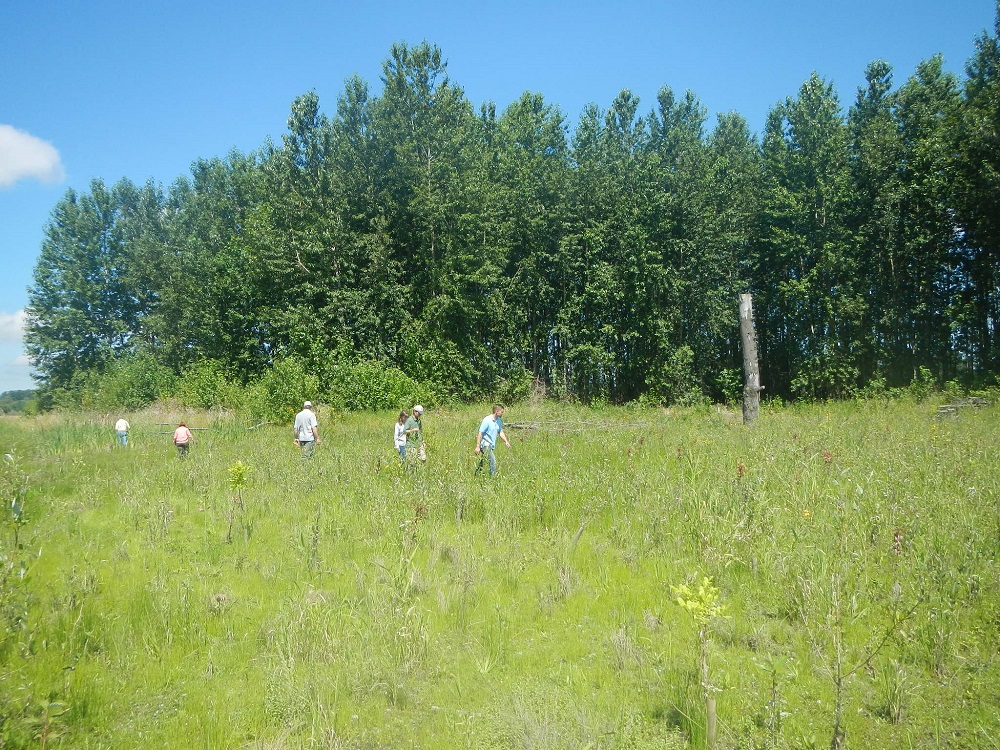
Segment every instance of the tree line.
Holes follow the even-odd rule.
[[[1000,372],[998,251],[1000,244],[1000,24],[978,39],[963,79],[945,70],[939,55],[925,61],[897,88],[889,64],[874,61],[846,114],[833,85],[816,74],[771,111],[759,138],[738,113],[722,114],[710,128],[706,110],[691,91],[679,96],[665,85],[649,111],[626,89],[605,110],[590,104],[572,128],[558,107],[529,92],[500,112],[490,102],[476,110],[450,76],[440,48],[395,44],[384,64],[379,95],[357,76],[347,81],[330,116],[312,91],[293,101],[285,135],[254,152],[198,161],[171,185],[91,182],[88,192],[68,191],[51,212],[30,290],[26,339],[44,403],[78,402],[87,385],[131,365],[156,382],[191,382],[208,371],[221,381],[248,386],[275,372],[306,374],[320,394],[335,398],[361,370],[444,397],[471,398],[538,383],[556,396],[576,399],[672,403],[731,397],[741,388],[737,295],[753,292],[763,382],[772,396],[821,399],[906,384],[928,371],[938,381],[984,382]]]

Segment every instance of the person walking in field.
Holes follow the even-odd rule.
[[[177,449],[179,458],[183,459],[188,455],[189,447],[194,438],[193,434],[182,421],[174,432],[173,441]]]
[[[425,409],[420,405],[415,405],[412,410],[412,413],[406,421],[404,425],[404,431],[406,435],[406,453],[411,456],[416,456],[421,461],[426,461],[426,450],[422,430],[422,417]]]
[[[318,430],[318,420],[312,409],[311,401],[305,401],[302,410],[296,415],[293,430],[295,444],[299,446],[303,457],[308,458],[312,457],[316,446],[320,441]]]
[[[509,450],[511,446],[503,428],[502,416],[504,412],[504,405],[497,404],[493,406],[492,413],[482,420],[476,439],[475,455],[481,456],[476,471],[477,476],[488,459],[491,476],[495,475],[497,470],[495,451],[497,439],[502,439]]]
[[[402,410],[399,415],[394,427],[394,446],[403,461],[405,461],[406,455],[406,437],[405,424],[409,416],[407,410]]]
[[[130,429],[130,423],[123,417],[118,419],[115,425],[116,436],[121,446],[127,446],[128,442],[128,433]]]

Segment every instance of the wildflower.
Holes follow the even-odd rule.
[[[812,514],[810,510],[808,509],[804,509],[803,508],[802,513],[803,518],[809,518]]]
[[[832,464],[833,455],[831,452],[825,451],[821,454],[826,464]]]
[[[738,478],[742,479],[745,474],[746,468],[743,462],[738,462],[737,468]]]

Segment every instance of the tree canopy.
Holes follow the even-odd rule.
[[[579,399],[668,403],[730,396],[739,374],[738,294],[754,293],[763,381],[771,395],[826,398],[849,394],[872,383],[905,385],[924,367],[940,380],[984,381],[999,371],[999,210],[1000,26],[978,40],[963,81],[943,70],[939,56],[926,60],[896,89],[890,65],[876,60],[846,112],[832,84],[814,72],[794,96],[774,106],[759,140],[736,112],[720,115],[712,127],[696,95],[663,88],[649,111],[626,89],[605,110],[591,104],[571,129],[559,107],[528,91],[499,114],[491,103],[477,111],[450,76],[440,48],[394,44],[384,65],[379,95],[356,76],[348,80],[330,116],[311,91],[292,102],[286,135],[252,153],[198,161],[171,185],[92,182],[87,192],[69,191],[52,210],[30,288],[26,341],[44,400],[68,394],[134,360],[177,376],[197,367],[243,385],[260,380],[280,362],[293,361],[326,391],[344,386],[343,369],[373,362],[453,398],[472,398],[532,380],[559,396]]]

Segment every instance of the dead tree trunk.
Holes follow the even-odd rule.
[[[748,294],[740,294],[740,326],[745,382],[743,402],[743,414],[744,424],[752,424],[757,420],[759,412],[760,392],[763,388],[760,384],[756,336],[753,323],[752,296]]]

